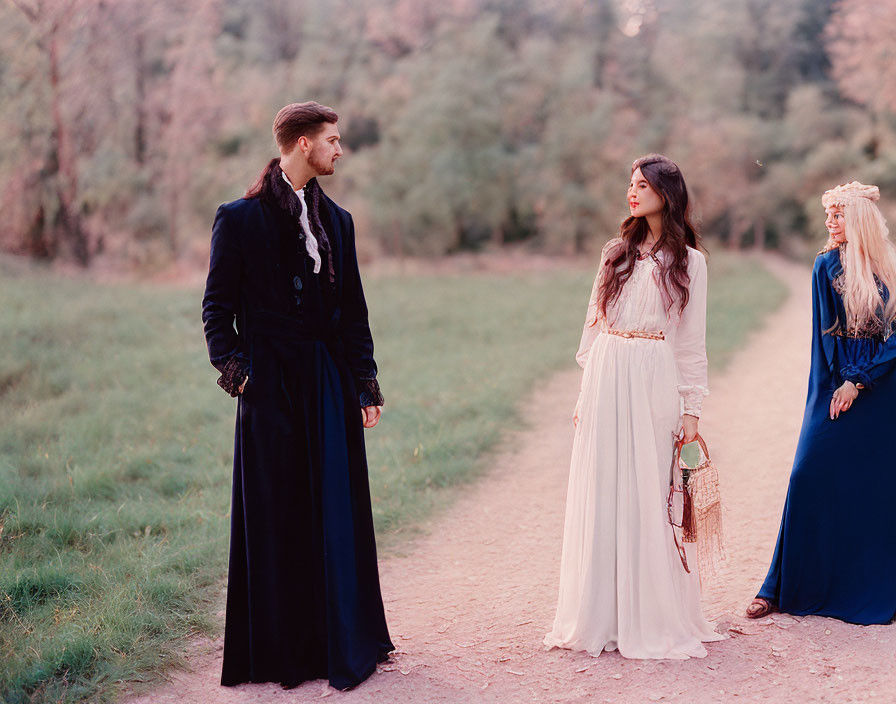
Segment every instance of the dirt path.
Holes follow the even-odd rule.
[[[793,289],[791,297],[733,361],[726,373],[711,380],[712,395],[707,399],[701,431],[708,440],[721,474],[729,560],[719,581],[704,594],[705,610],[731,638],[708,646],[709,657],[685,661],[635,661],[608,652],[595,659],[586,654],[544,649],[540,641],[552,622],[557,586],[567,474],[572,438],[571,414],[581,378],[577,367],[532,389],[539,415],[530,428],[507,437],[488,476],[455,503],[405,555],[384,560],[380,568],[388,618],[398,655],[353,692],[339,693],[316,681],[289,692],[267,684],[228,689],[218,687],[221,642],[191,657],[192,672],[175,674],[171,684],[131,703],[311,702],[325,696],[341,702],[423,703],[438,702],[689,702],[893,702],[896,694],[896,627],[847,625],[831,619],[777,615],[756,624],[740,616],[764,577],[775,539],[803,408],[808,367],[809,291],[807,269],[772,259],[767,264]]]

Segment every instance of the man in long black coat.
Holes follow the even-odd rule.
[[[363,432],[377,423],[383,401],[378,387],[368,315],[358,270],[352,216],[324,195],[315,177],[332,173],[341,154],[336,112],[315,103],[289,104],[278,113],[273,130],[282,157],[271,161],[244,198],[219,206],[213,227],[209,271],[202,312],[210,360],[221,373],[219,385],[238,399],[235,443],[230,552],[222,684],[275,681],[289,687],[310,679],[326,678],[339,690],[355,686],[369,676],[393,648],[388,635],[379,584]]]

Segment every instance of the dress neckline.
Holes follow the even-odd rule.
[[[639,251],[636,257],[639,261],[643,261],[649,258],[656,258],[656,255],[660,250],[657,249],[659,242],[658,240],[649,251],[643,253]]]
[[[651,252],[643,256],[638,255],[635,260],[636,264],[646,262],[651,262],[656,265],[659,265],[658,252]]]

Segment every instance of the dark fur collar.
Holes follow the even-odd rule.
[[[291,218],[295,221],[299,236],[304,246],[305,234],[300,224],[301,207],[297,196],[284,178],[282,168],[278,164],[268,170],[260,194],[262,198],[290,214]],[[326,207],[324,200],[325,196],[316,179],[312,178],[304,187],[304,197],[308,210],[308,216],[312,231],[318,242],[319,249],[325,261],[330,283],[335,283],[335,273],[332,252],[327,232],[322,223],[320,216],[320,207]]]

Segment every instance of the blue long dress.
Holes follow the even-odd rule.
[[[896,334],[864,336],[854,331],[847,335],[840,323],[846,319],[837,279],[843,272],[840,248],[819,254],[813,270],[813,332],[808,397],[778,539],[771,566],[758,596],[777,604],[781,611],[797,615],[813,614],[833,617],[856,624],[886,624],[896,619],[896,455],[892,449],[896,428],[896,374],[892,373],[896,356]],[[846,379],[865,386],[849,409],[831,421],[828,411],[833,392]]]

